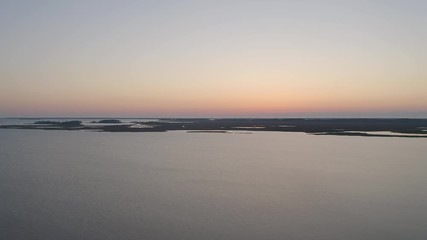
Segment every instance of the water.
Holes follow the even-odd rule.
[[[154,133],[118,133],[0,129],[0,239],[12,240],[17,239],[53,240],[62,239],[128,239],[161,240],[276,239],[326,239],[373,239],[427,239],[427,141],[422,139],[322,136],[313,136],[300,133],[256,132],[249,134],[190,133],[180,132]]]

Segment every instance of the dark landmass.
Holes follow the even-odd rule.
[[[119,120],[115,119],[103,119],[105,120],[96,121],[92,121],[92,123],[96,123],[109,124],[114,124],[123,123]]]
[[[247,118],[221,119],[193,118],[172,118],[167,119],[162,119],[145,122],[133,122],[128,124],[112,125],[88,126],[81,124],[81,121],[66,121],[62,122],[48,121],[37,121],[33,124],[21,125],[6,125],[0,126],[0,128],[19,129],[70,130],[87,130],[111,132],[161,132],[178,130],[182,130],[196,132],[212,132],[227,133],[230,131],[265,131],[288,132],[302,132],[311,134],[322,135],[357,136],[380,137],[406,137],[427,138],[427,119],[313,119],[262,119],[258,118],[252,119]],[[120,120],[110,119],[100,121],[97,123],[122,123]],[[379,132],[385,131],[395,133],[393,134],[381,134]],[[139,124],[147,127],[134,127]],[[402,135],[404,134],[413,134],[411,135]]]
[[[81,121],[74,120],[72,121],[65,121],[61,122],[57,121],[37,121],[33,123],[36,125],[46,125],[51,129],[52,127],[61,129],[62,128],[76,128],[81,127],[83,126]],[[14,125],[17,126],[19,125]],[[43,128],[42,126],[41,128]]]

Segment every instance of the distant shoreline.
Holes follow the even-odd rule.
[[[74,131],[83,130],[110,132],[161,132],[183,130],[190,132],[212,132],[219,133],[264,131],[285,132],[302,132],[315,135],[356,136],[371,137],[394,137],[417,138],[427,138],[427,119],[405,118],[221,118],[217,119],[209,118],[144,118],[144,121],[125,121],[136,118],[110,118],[85,124],[81,120],[91,120],[96,118],[13,118],[23,120],[40,120],[30,124],[0,125],[1,129],[26,129],[49,130],[70,130]],[[69,121],[50,121],[51,119],[60,120],[71,120]]]

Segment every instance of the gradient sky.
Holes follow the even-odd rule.
[[[171,117],[427,117],[427,1],[377,1],[373,0],[305,1],[248,1],[184,1],[105,1],[82,0],[58,1],[35,0],[27,1],[14,0],[8,1],[1,0],[0,8],[0,117],[72,116]]]

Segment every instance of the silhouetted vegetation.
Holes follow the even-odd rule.
[[[115,119],[107,119],[103,120],[97,121],[92,121],[92,123],[99,123],[108,124],[112,124],[123,123],[119,120]]]
[[[76,120],[70,121],[65,121],[61,122],[57,121],[51,121],[41,120],[43,121],[38,121],[34,122],[34,124],[39,125],[45,125],[61,127],[67,128],[74,127],[79,127],[83,126],[81,121]]]
[[[68,121],[60,122],[59,125],[60,126],[69,128],[67,127],[79,127],[84,125],[80,124],[83,122],[75,120],[73,121]]]

